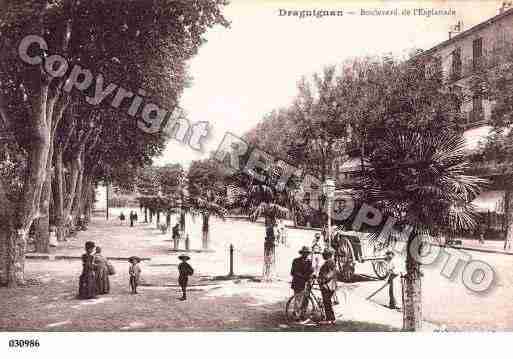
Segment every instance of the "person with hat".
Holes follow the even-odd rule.
[[[96,276],[95,272],[96,266],[94,262],[95,257],[93,254],[95,247],[95,243],[91,241],[87,241],[85,244],[85,249],[86,253],[82,255],[81,259],[82,259],[83,270],[79,280],[79,299],[91,299],[96,298]]]
[[[194,271],[192,267],[188,262],[191,258],[187,255],[183,254],[178,257],[181,261],[181,262],[178,266],[179,275],[178,282],[182,290],[182,297],[179,299],[185,302],[186,298],[186,292],[188,281],[188,277],[192,275],[193,275]]]
[[[387,270],[388,274],[387,281],[389,285],[389,309],[398,309],[396,304],[396,300],[394,294],[394,279],[399,275],[397,271],[393,260],[395,255],[392,250],[388,250],[385,254],[385,261],[387,265]]]
[[[326,317],[326,323],[331,324],[335,324],[335,317],[332,302],[332,298],[335,293],[337,288],[336,269],[336,265],[333,259],[333,252],[327,248],[323,251],[322,255],[324,262],[319,271],[318,281],[321,291]]]
[[[309,247],[303,246],[299,252],[300,257],[294,259],[292,263],[291,274],[292,278],[292,282],[291,287],[296,295],[297,294],[303,292],[305,288],[307,282],[313,274],[313,269],[311,260],[309,258],[311,251]]]
[[[130,262],[129,269],[129,284],[131,291],[132,294],[138,294],[137,289],[140,280],[141,270],[140,265],[139,267],[140,258],[135,256],[133,256],[128,259],[129,264]]]

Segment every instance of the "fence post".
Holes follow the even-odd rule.
[[[233,258],[234,248],[233,244],[230,244],[229,251],[229,275],[230,277],[234,276],[233,265]]]

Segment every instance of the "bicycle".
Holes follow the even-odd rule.
[[[306,320],[309,319],[317,323],[326,319],[325,311],[323,302],[321,298],[315,294],[313,290],[315,289],[321,291],[316,277],[312,277],[307,281],[304,291],[294,294],[287,302],[285,309],[287,320],[292,321]]]

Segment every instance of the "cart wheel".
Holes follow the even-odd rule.
[[[339,269],[341,276],[342,281],[345,282],[351,282],[355,272],[355,268],[353,263],[347,263],[343,264],[339,262]]]
[[[379,260],[377,261],[372,261],[372,263],[373,269],[376,275],[379,279],[385,279],[387,276],[387,265],[385,261],[383,260]],[[374,248],[374,257],[384,257],[387,248],[381,245],[375,245]]]
[[[339,271],[340,272],[342,281],[346,282],[350,282],[355,272],[354,257],[353,249],[351,244],[347,238],[342,238],[339,243],[339,246],[337,252],[336,260]]]

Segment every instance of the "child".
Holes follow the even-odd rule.
[[[191,259],[190,258],[189,256],[185,255],[180,255],[178,258],[182,261],[179,265],[178,267],[179,273],[179,277],[178,281],[180,286],[182,290],[182,298],[179,299],[185,302],[186,298],[186,290],[189,276],[193,275],[193,268],[186,262]]]
[[[121,226],[122,225],[123,225],[125,220],[125,216],[123,212],[122,211],[119,217]]]
[[[138,284],[140,278],[141,270],[138,264],[141,260],[137,257],[134,256],[129,258],[129,260],[128,260],[130,264],[129,269],[129,273],[130,279],[129,283],[132,295],[133,294],[138,294],[137,289]]]

